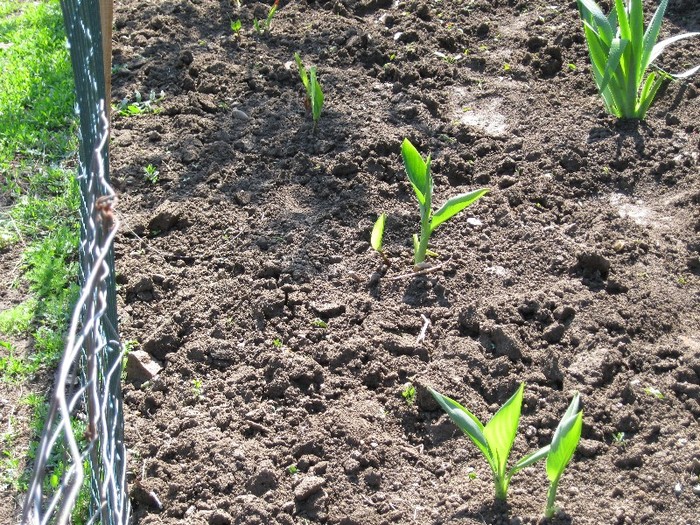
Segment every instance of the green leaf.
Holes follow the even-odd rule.
[[[565,414],[556,429],[551,443],[546,465],[547,475],[550,482],[555,482],[559,479],[561,475],[573,456],[579,442],[581,434],[583,412],[579,410],[580,397],[577,391]]]
[[[667,6],[667,0],[662,0],[654,14],[646,31],[643,38],[643,53],[640,62],[644,71],[655,60],[651,56],[660,31],[661,25],[663,21],[663,17]]]
[[[428,391],[453,421],[475,444],[482,452],[490,463],[492,458],[488,442],[484,433],[484,427],[478,418],[457,402],[450,398],[442,395],[430,387],[428,387]]]
[[[382,213],[378,218],[375,223],[371,235],[371,245],[374,250],[378,252],[382,252],[382,247],[385,224],[386,218],[386,214]]]
[[[614,36],[613,28],[608,19],[604,14],[596,2],[592,0],[578,0],[579,10],[583,19],[593,26],[600,29],[599,37],[608,45],[610,44]]]
[[[611,44],[610,49],[604,69],[604,76],[599,87],[600,92],[604,91],[608,86],[608,84],[612,76],[615,75],[619,67],[622,56],[630,41],[618,38],[615,38]]]
[[[309,81],[307,73],[300,56],[298,52],[294,52],[294,58],[296,62],[301,80],[306,90],[310,99],[310,92]]]
[[[548,445],[532,453],[525,456],[521,459],[513,466],[509,472],[509,476],[513,475],[524,468],[528,467],[547,456],[550,450],[550,445]]]
[[[402,155],[406,172],[416,194],[417,199],[421,205],[425,205],[427,195],[430,190],[429,179],[430,175],[428,171],[426,163],[422,158],[420,154],[406,137],[402,144]]]
[[[649,58],[649,64],[652,64],[665,49],[671,44],[683,39],[692,38],[690,37],[700,36],[700,32],[694,32],[692,33],[686,33],[672,37],[666,39],[654,45]],[[683,76],[674,74],[673,76],[679,78],[684,78]],[[696,72],[698,68],[693,68]],[[691,76],[686,74],[685,76]]]
[[[451,218],[483,196],[490,190],[486,189],[480,189],[469,193],[457,195],[448,200],[438,211],[434,213],[431,219],[430,229],[431,233],[441,224]]]
[[[309,81],[310,85],[310,96],[312,108],[312,116],[315,124],[320,118],[320,117],[324,101],[324,96],[320,84],[317,79],[316,71],[316,67],[310,67],[310,77]]]
[[[521,383],[518,389],[495,414],[484,428],[483,432],[495,460],[498,471],[501,474],[505,473],[507,460],[515,438],[519,421],[523,396],[524,387],[524,383]]]

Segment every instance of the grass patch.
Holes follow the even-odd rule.
[[[43,392],[49,384],[32,384],[33,377],[55,366],[61,357],[70,316],[78,294],[79,191],[73,174],[77,152],[77,126],[74,110],[73,80],[59,0],[43,0],[39,2],[0,0],[0,174],[0,253],[13,245],[21,245],[20,275],[13,285],[24,284],[30,293],[22,303],[0,313],[0,381],[11,388],[19,384],[27,393],[18,403],[31,413],[24,425],[12,421],[0,438],[0,487],[11,487],[19,492],[27,490],[28,475],[25,458],[33,459],[46,416],[46,398]],[[20,348],[20,339],[27,343]]]

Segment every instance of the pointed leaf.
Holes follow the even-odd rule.
[[[654,45],[649,58],[649,64],[653,64],[654,60],[671,44],[683,39],[692,38],[690,37],[700,36],[700,32],[693,32],[691,33],[686,33],[672,37],[666,39]]]
[[[483,196],[490,190],[486,189],[480,189],[469,193],[458,195],[449,199],[438,211],[434,213],[431,219],[430,229],[431,233],[442,223],[451,218]]]
[[[557,427],[554,434],[547,459],[547,463],[546,467],[548,479],[552,482],[558,480],[573,456],[581,436],[583,411],[578,411],[579,405],[579,394],[576,393],[564,416]]]
[[[402,147],[402,155],[406,172],[416,194],[418,200],[421,205],[425,205],[426,199],[426,195],[428,191],[428,176],[427,167],[420,154],[407,138],[403,140]]]
[[[598,91],[602,92],[606,89],[611,78],[617,71],[619,67],[621,58],[630,41],[617,38],[615,38],[612,42],[606,64],[604,69],[605,73]]]
[[[324,101],[324,96],[320,85],[317,79],[316,71],[316,67],[310,67],[310,77],[309,81],[310,87],[310,94],[312,109],[312,116],[315,123],[317,123],[320,117]]]
[[[300,56],[298,52],[294,52],[294,58],[296,62],[301,80],[306,90],[308,95],[310,96],[310,92],[309,81],[307,73]]]
[[[430,387],[428,387],[428,391],[453,421],[477,446],[491,463],[491,454],[487,440],[484,434],[484,427],[480,420],[464,407],[454,400],[439,393]]]
[[[613,28],[608,19],[604,14],[596,2],[592,0],[578,0],[580,12],[583,20],[601,30],[600,36],[606,44],[609,44],[614,36]]]
[[[668,0],[662,0],[654,14],[646,31],[643,38],[643,52],[641,60],[641,66],[644,71],[653,60],[651,57],[652,52],[658,37],[666,8]]]
[[[659,72],[651,72],[647,78],[643,87],[636,112],[636,117],[642,119],[644,118],[657,93],[668,76],[664,74],[659,74]]]
[[[494,457],[497,458],[497,468],[499,473],[505,473],[506,464],[515,438],[520,417],[524,387],[524,383],[521,383],[518,389],[495,414],[484,428],[484,435],[486,439]]]
[[[550,450],[550,445],[548,445],[532,453],[525,456],[521,459],[513,466],[509,472],[509,476],[513,475],[522,469],[530,466],[540,460],[546,458]]]
[[[371,244],[372,248],[378,252],[381,252],[382,248],[383,238],[386,218],[386,214],[382,213],[378,218],[374,225],[371,235]]]

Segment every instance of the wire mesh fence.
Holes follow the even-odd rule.
[[[81,225],[80,268],[82,289],[72,317],[64,355],[57,371],[46,422],[35,458],[34,468],[22,515],[22,524],[100,523],[104,525],[125,525],[129,518],[130,509],[126,484],[126,453],[123,436],[123,419],[121,389],[121,374],[124,351],[118,336],[114,271],[113,241],[120,223],[114,212],[116,197],[109,183],[109,128],[105,66],[100,6],[105,0],[62,0],[62,7],[76,86],[76,108],[80,123],[80,169],[78,177],[81,196]]]
[[[84,273],[82,290],[73,314],[65,351],[57,372],[44,432],[36,456],[33,474],[23,513],[23,524],[66,524],[77,512],[83,522],[122,525],[128,521],[129,505],[126,487],[126,461],[123,437],[123,420],[120,384],[124,351],[119,341],[116,324],[116,318],[112,317],[113,283],[112,243],[120,223],[114,212],[115,195],[104,175],[104,166],[101,157],[108,139],[107,120],[102,110],[103,129],[93,153],[90,169],[79,176],[85,187],[82,206],[88,219],[82,222],[86,234],[81,241],[81,268]]]

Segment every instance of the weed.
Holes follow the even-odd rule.
[[[686,33],[669,38],[657,43],[659,33],[668,0],[661,0],[645,32],[642,0],[614,1],[614,9],[607,17],[594,0],[578,0],[578,5],[583,24],[595,81],[606,108],[610,113],[620,118],[644,119],[647,111],[666,78],[685,78],[700,70],[700,65],[683,73],[672,75],[659,70],[650,73],[644,78],[648,68],[667,46],[679,40],[700,35],[700,33]]]
[[[316,328],[327,329],[328,327],[328,323],[319,318],[315,319],[311,321],[312,326]]]
[[[157,168],[151,164],[144,167],[144,178],[152,184],[156,184],[159,179],[159,172]]]
[[[287,474],[292,475],[292,476],[298,473],[299,471],[298,467],[294,464],[290,464],[286,469]]]
[[[146,114],[157,114],[162,112],[162,109],[159,105],[165,97],[165,93],[162,91],[158,95],[152,90],[149,95],[148,99],[144,99],[139,91],[134,92],[133,100],[128,97],[124,98],[118,105],[112,107],[120,116],[134,116]]]
[[[272,344],[275,348],[280,349],[282,348],[283,344],[282,340],[279,338],[275,338],[272,342]]]
[[[623,448],[625,447],[627,443],[625,435],[625,432],[620,431],[612,434],[612,438],[613,444],[614,444]]]
[[[453,217],[486,194],[489,189],[481,189],[465,194],[460,194],[446,201],[438,211],[433,213],[432,209],[433,179],[431,171],[431,158],[429,154],[425,161],[408,139],[404,139],[402,146],[402,153],[405,169],[418,201],[420,210],[420,238],[415,234],[413,238],[415,255],[414,259],[415,265],[419,266],[423,264],[428,253],[428,243],[431,235],[436,228],[444,222]]]
[[[240,34],[242,26],[241,20],[239,19],[238,19],[234,21],[231,21],[231,26],[230,24],[231,29],[235,36],[236,40],[240,40]]]
[[[200,399],[202,397],[203,393],[203,382],[201,378],[193,378],[192,381],[192,390],[193,394],[196,399]]]
[[[661,400],[665,399],[665,397],[663,393],[658,389],[652,386],[648,386],[644,388],[644,392],[649,395],[657,399]]]
[[[413,406],[414,402],[415,402],[416,390],[413,384],[407,382],[401,392],[402,397],[409,406]]]
[[[306,97],[305,104],[311,111],[314,124],[314,131],[316,130],[321,114],[324,102],[324,95],[316,74],[316,68],[312,66],[307,70],[304,66],[299,53],[295,53],[294,58],[298,67],[299,74],[306,91]]]

